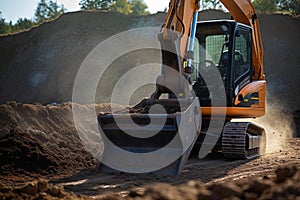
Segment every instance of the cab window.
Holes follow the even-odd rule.
[[[233,54],[234,60],[234,78],[236,81],[243,77],[243,75],[248,74],[250,71],[250,67],[251,45],[251,37],[250,32],[242,29],[238,31],[238,34],[236,34],[234,46],[234,56]]]

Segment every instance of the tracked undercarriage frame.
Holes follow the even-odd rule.
[[[222,152],[226,158],[235,159],[250,159],[255,158],[265,153],[266,147],[266,136],[264,128],[250,122],[229,122],[225,124],[222,134]]]

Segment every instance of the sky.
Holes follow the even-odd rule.
[[[14,23],[20,18],[24,18],[33,19],[34,17],[34,13],[38,3],[41,1],[39,0],[0,0],[0,10],[1,14],[0,17],[4,18],[6,22],[12,21]],[[150,13],[155,13],[159,11],[163,11],[166,7],[168,7],[169,0],[144,0],[148,7],[148,11],[150,11]],[[60,6],[62,3],[67,10],[66,12],[69,12],[79,10],[80,8],[79,4],[80,0],[53,0],[56,1]]]

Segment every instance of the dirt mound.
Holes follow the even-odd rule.
[[[33,181],[21,187],[10,187],[0,186],[0,198],[5,199],[62,199],[114,199],[143,200],[141,199],[154,200],[159,199],[172,200],[181,199],[179,200],[190,199],[188,200],[197,199],[209,200],[212,199],[292,199],[296,199],[300,197],[300,170],[295,167],[287,167],[283,168],[280,168],[275,171],[276,175],[276,179],[272,180],[267,176],[259,179],[225,183],[219,184],[214,184],[206,185],[197,181],[190,181],[184,185],[174,186],[167,184],[156,184],[148,187],[143,190],[133,189],[129,191],[127,195],[120,196],[120,194],[104,194],[99,198],[84,196],[79,196],[72,193],[65,192],[64,188],[48,184],[46,180]]]
[[[203,183],[195,181],[191,181],[187,183],[176,187],[168,184],[158,184],[148,187],[143,191],[131,190],[125,198],[114,194],[106,196],[104,199],[125,199],[132,200],[130,199],[140,200],[144,199],[151,200],[161,199],[168,200],[173,200],[178,199],[182,200],[189,199],[189,200],[196,199],[210,200],[211,199],[295,199],[300,197],[300,170],[295,167],[291,167],[287,168],[280,168],[275,172],[277,177],[274,181],[270,180],[267,176],[260,179],[252,180],[246,180],[238,182],[233,182],[218,184],[204,185]]]
[[[34,181],[29,183],[24,186],[20,187],[6,187],[0,186],[0,198],[3,199],[56,199],[87,199],[89,198],[65,192],[62,188],[50,184],[45,180],[40,180],[38,181]]]
[[[79,171],[83,169],[94,168],[98,162],[94,159],[92,155],[86,151],[74,125],[72,111],[72,105],[67,103],[56,105],[55,106],[49,105],[44,106],[40,104],[35,105],[12,102],[6,104],[0,105],[0,153],[1,157],[0,162],[1,175],[20,174],[32,176],[60,174],[65,175],[71,174]],[[105,104],[95,106],[100,111],[105,112],[110,111],[110,105]],[[81,109],[89,109],[89,106],[81,106]]]
[[[102,11],[84,11],[64,14],[55,21],[48,22],[34,28],[29,31],[14,35],[0,36],[0,103],[13,100],[18,102],[29,103],[37,102],[45,104],[53,102],[66,102],[72,100],[72,94],[73,84],[78,70],[81,64],[90,51],[101,42],[109,37],[126,30],[133,28],[145,26],[161,26],[164,17],[163,13],[152,16],[140,16],[124,15]],[[107,95],[104,90],[99,94],[103,99]],[[110,86],[110,82],[109,78],[106,82],[106,86]],[[113,77],[118,75],[115,73]],[[98,66],[101,67],[101,62]]]

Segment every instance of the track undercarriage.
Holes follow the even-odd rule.
[[[266,140],[265,131],[263,128],[256,125],[250,122],[229,122],[225,124],[222,134],[222,152],[226,158],[235,159],[251,159],[259,156],[265,153],[266,145]]]

